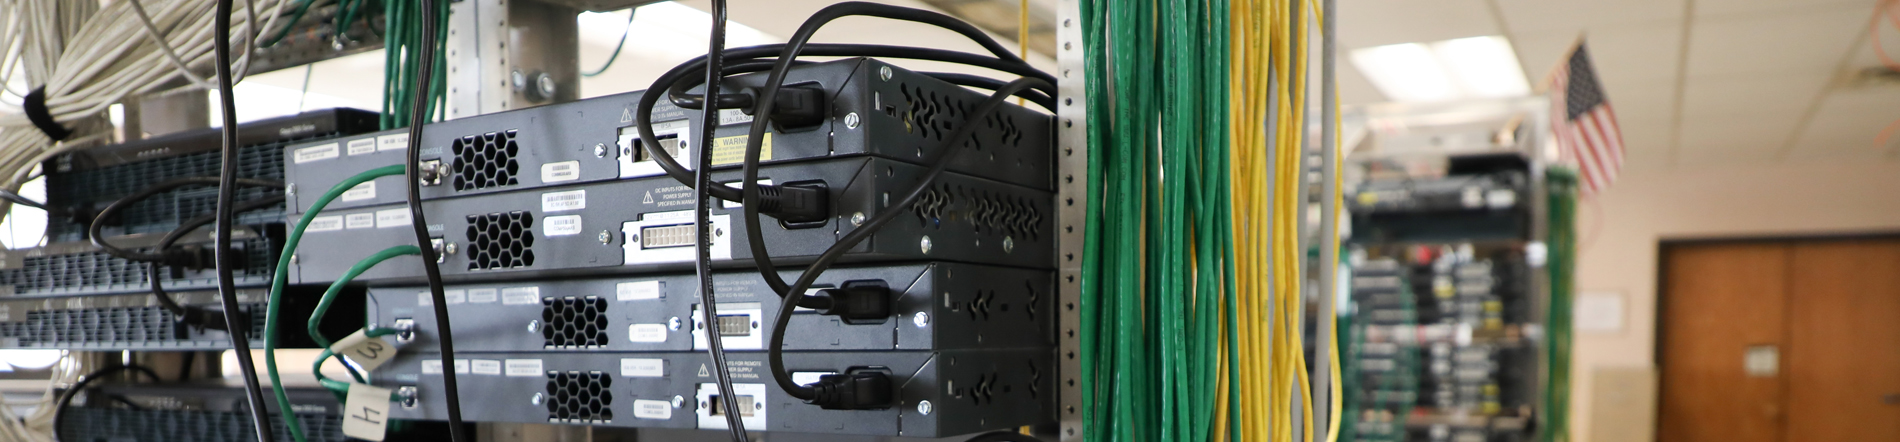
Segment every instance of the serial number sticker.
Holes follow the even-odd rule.
[[[542,359],[507,359],[504,364],[506,376],[543,376]]]
[[[553,212],[586,209],[586,198],[585,189],[568,191],[546,193],[542,195],[542,212]]]
[[[634,408],[636,418],[645,419],[667,420],[671,418],[672,407],[669,401],[640,399],[635,401]]]
[[[345,215],[345,227],[348,229],[356,229],[375,228],[376,224],[376,217],[374,213],[357,213]]]
[[[339,154],[339,146],[335,143],[329,143],[327,144],[297,149],[294,155],[293,162],[299,164],[303,163],[337,158]]]
[[[350,140],[347,144],[347,155],[357,155],[377,152],[377,142],[375,138],[361,138],[363,139]]]
[[[306,231],[313,232],[322,232],[342,230],[344,226],[344,221],[342,216],[334,215],[329,216],[321,216],[313,219],[306,229]]]
[[[632,324],[629,328],[629,340],[633,342],[652,343],[658,343],[665,342],[667,338],[667,327],[663,324]]]
[[[465,303],[467,300],[467,296],[464,290],[456,289],[458,290],[444,290],[444,300],[449,305],[453,305]]]
[[[743,163],[745,156],[745,149],[748,135],[730,136],[714,139],[712,161],[714,165],[726,165]],[[768,161],[772,159],[772,134],[768,132],[763,135],[760,146],[760,161]]]
[[[443,363],[439,358],[432,360],[426,360],[422,362],[421,371],[424,374],[442,374]],[[465,359],[457,359],[455,362],[455,369],[457,374],[467,374],[470,370],[469,360]]]
[[[616,295],[618,301],[646,300],[662,298],[662,282],[655,280],[653,281],[640,281],[620,283],[616,285]]]
[[[582,229],[582,218],[580,215],[548,216],[543,222],[545,236],[560,236],[575,235],[581,233]]]
[[[665,360],[656,358],[622,358],[620,364],[622,375],[628,377],[665,377]]]
[[[501,289],[501,293],[502,301],[504,305],[519,305],[540,304],[540,297],[538,287],[513,287]]]
[[[376,224],[378,228],[385,228],[405,226],[410,226],[412,221],[409,209],[405,208],[393,209],[382,210],[375,212]]]
[[[341,199],[346,202],[363,200],[376,198],[376,183],[373,181],[366,181],[361,183],[342,194]]]
[[[579,161],[567,161],[562,162],[543,164],[541,168],[541,180],[545,183],[572,181],[578,179],[580,175],[579,166]]]
[[[407,133],[384,135],[376,137],[378,151],[399,150],[403,150],[407,148],[409,137]]]
[[[478,360],[471,360],[471,370],[473,374],[480,375],[502,375],[502,362],[497,360]]]
[[[498,297],[498,290],[493,288],[485,288],[483,289],[468,289],[467,299],[469,303],[493,303],[497,301]]]

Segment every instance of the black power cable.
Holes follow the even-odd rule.
[[[706,326],[707,346],[714,368],[716,386],[723,400],[713,401],[724,410],[725,419],[733,441],[743,442],[748,440],[737,398],[731,380],[718,327],[710,249],[713,232],[710,220],[708,191],[711,187],[711,177],[714,131],[718,125],[718,105],[702,108],[703,121],[696,158],[695,179],[695,225],[696,239],[695,268],[699,282],[702,321]],[[706,92],[711,96],[718,96],[727,14],[726,0],[711,0],[711,16],[712,20],[709,42]]]
[[[224,321],[227,325],[250,324],[239,310],[232,265],[231,233],[234,223],[235,194],[237,189],[238,126],[234,98],[230,34],[233,0],[217,0],[214,21],[214,48],[223,127],[220,172],[217,200],[215,252],[214,257]],[[259,442],[274,442],[270,421],[248,342],[248,329],[233,326],[228,335],[242,373],[254,425]]]
[[[955,154],[962,150],[957,147],[978,125],[964,124],[958,126],[931,155],[925,162],[932,165],[915,186],[900,199],[842,237],[818,257],[781,296],[784,300],[773,324],[770,341],[767,345],[769,367],[775,380],[788,394],[801,399],[812,400],[820,393],[817,389],[796,383],[784,367],[782,350],[786,328],[805,292],[816,279],[847,251],[902,214],[909,213],[903,209],[915,203],[944,171]],[[967,121],[978,121],[1006,104],[1008,98],[1020,90],[1048,84],[1033,78],[1020,78],[1003,86],[968,114]]]
[[[167,191],[183,187],[198,185],[217,186],[223,181],[223,177],[186,177],[169,180],[144,188],[139,191],[110,203],[99,212],[88,226],[87,235],[93,244],[107,254],[127,260],[145,262],[162,262],[168,260],[162,246],[157,253],[143,253],[122,249],[109,242],[103,232],[103,227],[121,211],[129,206]],[[245,178],[235,178],[233,182],[236,186],[284,188],[285,184],[277,181]]]
[[[406,195],[413,231],[421,256],[431,296],[438,337],[437,342],[443,363],[448,369],[443,370],[443,385],[448,417],[450,438],[455,442],[468,442],[460,406],[450,319],[438,262],[438,253],[432,246],[419,192],[422,178],[420,168],[420,153],[425,123],[429,117],[430,87],[434,75],[438,27],[437,0],[419,0],[422,13],[421,37],[417,49],[417,72],[414,98],[410,112],[405,169]]]
[[[69,406],[77,394],[91,384],[108,375],[126,370],[133,370],[148,377],[156,382],[163,382],[151,369],[137,365],[120,365],[102,369],[85,375],[77,382],[59,395],[54,405],[52,420],[52,435],[55,442],[65,441],[61,434],[64,411]]]
[[[203,308],[181,306],[164,290],[160,277],[161,266],[169,264],[158,261],[150,261],[148,265],[148,278],[151,291],[161,307],[173,314],[176,320],[192,326],[217,330],[231,330],[220,316],[206,315]],[[186,221],[169,233],[158,242],[156,248],[161,251],[168,250],[186,235],[198,228],[213,222],[215,218],[214,214],[196,217]],[[283,196],[279,195],[255,200],[238,205],[233,212],[240,213],[267,208],[282,204],[287,199]],[[193,353],[187,352],[188,357]]]

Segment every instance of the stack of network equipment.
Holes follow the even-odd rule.
[[[59,430],[62,441],[170,441],[241,442],[257,440],[243,389],[208,385],[154,385],[122,384],[103,386],[88,394],[86,403],[63,409]],[[341,442],[347,440],[342,431],[343,414],[340,403],[326,391],[315,389],[291,389],[288,393],[296,403],[294,413],[310,441]],[[391,428],[391,440],[416,441],[448,440],[441,423],[405,422]],[[290,436],[281,421],[282,414],[274,402],[268,404],[273,422],[274,440],[289,440]]]
[[[1346,336],[1347,425],[1343,434],[1356,441],[1513,442],[1528,436],[1541,370],[1534,326],[1543,291],[1532,268],[1540,266],[1542,249],[1537,240],[1539,219],[1530,163],[1512,153],[1450,157],[1447,175],[1436,177],[1389,177],[1365,182],[1349,197],[1354,223],[1351,295],[1356,314]]]
[[[801,122],[775,121],[762,146],[761,181],[821,189],[829,203],[824,216],[800,223],[762,217],[761,237],[748,236],[742,206],[729,202],[712,205],[714,282],[718,316],[710,325],[701,320],[694,258],[693,190],[661,172],[645,145],[653,142],[687,165],[702,124],[700,111],[663,103],[651,113],[658,140],[643,139],[634,128],[639,92],[447,121],[426,126],[420,145],[422,208],[440,261],[457,358],[450,364],[440,360],[430,291],[419,258],[391,259],[354,278],[368,287],[365,327],[395,328],[400,354],[373,372],[373,382],[405,398],[389,412],[394,419],[446,420],[442,371],[455,369],[467,421],[572,424],[615,427],[725,429],[721,400],[736,400],[746,427],[755,431],[941,437],[1051,422],[1055,401],[1053,118],[1012,104],[980,121],[962,119],[987,95],[864,57],[794,67],[785,84],[822,91],[824,118]],[[848,290],[879,294],[889,314],[848,320],[800,309],[785,332],[785,368],[802,384],[830,374],[879,373],[891,381],[888,402],[852,410],[825,409],[788,396],[774,382],[766,350],[781,301],[756,271],[749,241],[764,242],[787,279],[863,221],[889,209],[905,213],[851,250],[811,290]],[[378,248],[415,242],[401,175],[357,185],[318,213],[294,256],[294,283],[327,285]],[[288,146],[284,154],[294,218],[347,176],[405,162],[407,131],[388,132]],[[712,152],[715,182],[736,183],[751,115],[721,111]],[[955,129],[967,124],[976,130],[921,202],[911,207],[889,207],[932,166],[924,162]],[[720,398],[705,348],[715,336],[724,346],[737,398]],[[727,92],[762,84],[764,73],[726,79]]]
[[[104,207],[154,185],[181,178],[218,176],[220,131],[211,127],[60,155],[44,164],[49,212],[45,246],[0,251],[0,331],[0,347],[82,349],[210,350],[230,347],[225,333],[183,325],[152,296],[152,278],[182,306],[216,308],[218,301],[209,226],[184,234],[173,249],[199,258],[197,264],[165,266],[154,276],[147,264],[112,256],[94,244],[88,227]],[[238,176],[276,181],[284,179],[283,147],[293,143],[367,132],[376,129],[377,114],[349,109],[334,109],[254,122],[241,126]],[[147,251],[188,220],[214,213],[216,186],[197,185],[160,192],[128,204],[100,226],[98,239],[127,250]],[[235,273],[245,309],[260,312],[284,231],[282,205],[241,213],[233,233],[234,245],[244,256]],[[245,201],[283,195],[283,189],[249,186],[238,191],[238,200]],[[291,311],[308,311],[309,305],[289,305]],[[261,325],[262,313],[249,316]]]

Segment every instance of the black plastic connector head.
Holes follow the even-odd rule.
[[[760,200],[759,213],[774,217],[788,224],[822,223],[830,217],[828,188],[821,182],[809,182],[805,183],[789,183],[782,185],[762,185],[759,189]]]
[[[836,410],[869,410],[890,408],[893,395],[891,383],[888,376],[881,372],[865,371],[821,376],[819,382],[811,385],[814,390],[814,397],[806,402],[825,409]]]
[[[212,310],[197,306],[185,306],[183,315],[174,319],[184,325],[200,329],[226,331],[230,330],[221,310]],[[248,313],[240,311],[240,320],[248,322]]]
[[[815,85],[782,86],[778,91],[774,101],[774,109],[769,119],[781,130],[793,130],[812,127],[823,123],[827,116],[826,96],[824,90]],[[756,97],[760,90],[759,88],[749,88],[745,94]],[[753,106],[742,107],[747,114],[754,114]]]
[[[799,303],[800,307],[811,308],[820,314],[840,317],[847,323],[881,323],[891,316],[892,293],[883,281],[871,280],[867,281],[851,281],[838,288],[821,289],[816,295],[808,295]]]
[[[162,251],[163,260],[162,264],[176,269],[191,270],[199,270],[212,269],[216,267],[215,250],[199,245],[172,246]]]

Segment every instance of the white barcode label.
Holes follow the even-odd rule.
[[[433,306],[432,296],[430,292],[418,292],[417,295],[417,305],[422,306]]]
[[[376,224],[378,228],[387,228],[405,226],[411,226],[411,215],[409,209],[405,208],[393,209],[382,210],[375,212]]]
[[[341,199],[346,202],[363,200],[376,198],[376,184],[373,180],[361,183],[342,194]]]
[[[358,213],[345,215],[345,225],[347,229],[355,229],[374,228],[376,225],[376,217],[374,213]]]
[[[363,384],[352,383],[349,387],[344,406],[345,418],[342,427],[344,435],[355,438],[378,442],[385,439],[390,401],[390,390]]]
[[[467,298],[468,302],[473,304],[486,303],[494,303],[498,298],[498,290],[493,288],[487,288],[483,289],[469,289]]]
[[[510,287],[501,290],[502,301],[504,305],[527,305],[540,303],[539,287]]]
[[[405,150],[410,136],[406,133],[400,133],[398,134],[384,135],[376,137],[377,143],[377,149],[380,151],[397,150]]]
[[[505,370],[506,376],[543,376],[542,359],[509,359],[505,361]]]
[[[643,399],[639,400],[635,400],[634,407],[635,418],[646,419],[666,420],[671,418],[671,412],[672,408],[670,402],[659,400],[650,400]]]
[[[628,377],[665,377],[664,367],[664,359],[653,358],[622,358],[620,364],[620,368],[623,376]]]
[[[630,327],[630,336],[629,340],[633,342],[652,343],[658,343],[665,342],[667,338],[667,327],[663,324],[632,324]]]
[[[361,139],[352,140],[347,143],[347,155],[355,155],[377,152],[377,144],[375,138],[363,138]]]
[[[545,183],[572,181],[579,178],[579,161],[567,161],[563,162],[551,163],[542,165],[541,172],[541,180]]]
[[[542,208],[543,212],[553,212],[586,209],[586,200],[585,189],[569,191],[544,193],[542,196]]]
[[[544,229],[545,236],[562,236],[579,234],[582,230],[582,217],[579,215],[549,216],[543,221]]]
[[[422,374],[442,374],[442,361],[438,359],[432,360],[424,360],[421,367]],[[470,370],[470,365],[468,359],[458,359],[455,361],[456,373],[461,374],[467,374]]]
[[[501,361],[495,360],[471,360],[471,373],[478,375],[502,375],[502,365]]]
[[[741,109],[721,109],[718,114],[720,126],[743,123],[749,123],[753,121],[753,117],[744,113]]]
[[[333,215],[329,216],[321,216],[313,219],[306,229],[309,232],[321,232],[341,230],[344,226],[344,221],[342,216]]]
[[[335,143],[329,143],[327,144],[297,149],[294,155],[293,161],[298,164],[315,161],[337,158],[339,153],[339,146]]]
[[[661,298],[662,290],[662,283],[656,280],[654,281],[644,281],[626,282],[617,284],[616,289],[617,300],[622,301],[642,300],[657,299]]]
[[[458,290],[444,290],[444,299],[447,305],[451,305],[464,304],[467,300],[466,291],[457,289]]]

